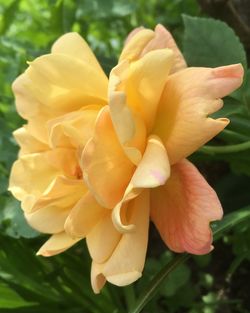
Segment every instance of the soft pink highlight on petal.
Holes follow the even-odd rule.
[[[212,248],[212,235],[209,224],[212,221],[221,219],[223,214],[221,205],[215,191],[209,185],[193,164],[186,159],[172,166],[171,176],[165,185],[151,191],[151,215],[152,219],[159,231],[163,240],[170,249],[176,252],[188,252],[194,254],[205,254],[210,252]]]

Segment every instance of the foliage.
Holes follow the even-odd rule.
[[[247,70],[247,63],[244,48],[235,34],[225,23],[200,16],[199,7],[195,0],[140,0],[136,1],[128,0],[48,0],[44,1],[24,0],[1,0],[0,7],[0,177],[0,312],[32,312],[36,313],[55,312],[127,312],[134,309],[143,290],[153,286],[149,282],[165,264],[173,264],[174,255],[164,247],[154,248],[154,244],[150,245],[143,278],[134,285],[119,289],[109,285],[99,296],[93,295],[89,281],[90,259],[82,242],[64,254],[47,259],[35,256],[35,252],[45,239],[26,224],[18,202],[12,199],[7,191],[8,177],[11,165],[15,159],[18,149],[10,133],[24,123],[15,112],[13,96],[11,92],[11,84],[15,77],[26,68],[26,61],[48,52],[52,42],[62,34],[69,31],[77,31],[89,42],[107,73],[115,63],[128,32],[139,25],[153,28],[156,23],[162,23],[170,29],[181,46],[189,66],[216,66],[241,62]],[[250,312],[249,301],[244,285],[250,279],[247,267],[250,257],[250,231],[249,216],[250,148],[250,90],[249,86],[250,70],[246,71],[244,83],[240,90],[225,99],[225,107],[213,117],[225,116],[230,118],[231,124],[206,147],[197,152],[192,158],[209,181],[216,189],[222,202],[226,214],[230,214],[221,225],[221,230],[214,253],[200,257],[191,257],[187,263],[183,263],[176,268],[160,286],[157,296],[144,307],[144,312],[197,313],[235,312],[244,313]]]

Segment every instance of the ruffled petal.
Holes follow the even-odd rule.
[[[93,136],[94,132],[95,121],[101,107],[91,105],[93,106],[86,106],[81,110],[72,112],[51,120],[47,123],[49,131],[49,143],[52,148],[61,147],[74,147],[76,148],[83,147],[92,136]]]
[[[16,198],[22,202],[22,208],[26,211],[31,211],[34,205],[43,194],[47,192],[46,190],[52,186],[56,177],[65,175],[72,179],[77,178],[78,164],[75,151],[70,149],[54,149],[56,150],[46,152],[29,154],[21,156],[13,165],[10,176],[10,180],[9,189]],[[84,183],[80,182],[80,188],[84,187]]]
[[[110,208],[114,207],[115,204],[120,201],[134,171],[135,167],[133,163],[126,156],[115,134],[108,107],[104,107],[97,118],[94,137],[87,143],[83,151],[81,163],[82,164],[83,174],[85,181],[95,197],[100,204],[105,207]]]
[[[125,60],[132,61],[139,59],[142,52],[145,47],[154,37],[154,33],[152,30],[146,29],[142,29],[141,31],[137,32],[132,36],[123,49],[119,59],[119,63]]]
[[[142,276],[141,274],[144,267],[148,238],[149,216],[149,191],[146,190],[136,198],[129,203],[127,214],[128,221],[136,225],[134,232],[123,234],[120,240],[110,258],[103,264],[96,264],[93,261],[92,282],[93,289],[98,293],[102,287],[106,280],[118,286],[125,286],[135,281]]]
[[[193,164],[186,160],[184,160],[171,167],[171,176],[164,186],[151,190],[151,217],[159,232],[163,240],[170,249],[176,252],[188,252],[194,254],[204,254],[209,253],[212,249],[212,235],[209,224],[212,221],[221,219],[223,214],[220,202],[214,190],[209,185]]]
[[[113,210],[112,215],[113,222],[115,226],[119,232],[128,232],[134,230],[134,224],[125,225],[122,220],[121,213],[122,215],[122,209],[127,209],[123,207],[126,206],[126,202],[136,197],[143,189],[148,188],[154,188],[159,186],[164,185],[170,174],[170,167],[166,150],[160,139],[156,136],[150,136],[148,140],[147,146],[144,154],[142,159],[133,175],[121,201],[117,204]]]
[[[40,57],[29,63],[29,68],[20,76],[15,80],[12,86],[16,101],[17,110],[22,117],[29,119],[48,111],[55,116],[77,110],[84,106],[93,104],[102,105],[106,104],[107,98],[108,78],[100,71],[98,71],[85,61],[62,54],[48,54]]]
[[[104,217],[106,213],[106,209],[102,207],[98,204],[93,196],[88,192],[76,203],[76,204],[72,209],[68,215],[67,219],[65,223],[64,228],[67,234],[68,234],[72,237],[78,237],[82,238],[86,237],[100,220]]]
[[[154,122],[156,112],[158,108],[158,104],[160,99],[169,73],[173,62],[173,54],[171,50],[168,49],[152,50],[146,54],[137,61],[131,63],[128,69],[127,77],[121,81],[121,85],[120,90],[124,90],[128,105],[134,114],[140,116],[147,126],[148,131],[150,131]]]
[[[223,130],[228,125],[229,121],[227,118],[212,119],[209,115],[217,111],[222,107],[223,103],[220,98],[224,97],[232,92],[240,86],[242,82],[243,72],[243,67],[239,64],[210,69],[212,68],[188,68],[169,76],[159,107],[153,133],[157,134],[163,141],[168,152],[171,164],[175,163],[191,154]]]
[[[55,234],[51,236],[39,250],[36,255],[41,255],[45,257],[47,257],[55,255],[65,251],[66,250],[82,239],[80,238],[74,239],[69,236],[64,232],[60,232],[62,233]]]
[[[142,56],[149,52],[150,51],[158,49],[162,49],[167,48],[171,49],[173,51],[174,55],[173,65],[170,72],[173,73],[183,69],[187,67],[187,65],[184,58],[175,41],[171,34],[163,25],[159,24],[155,27],[155,36],[146,46],[142,52]]]

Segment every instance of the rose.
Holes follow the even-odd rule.
[[[187,251],[196,254],[208,253],[211,249],[212,237],[209,222],[222,217],[222,210],[216,194],[193,165],[184,159],[221,131],[229,123],[227,119],[213,119],[208,116],[223,106],[220,99],[240,86],[243,74],[242,65],[233,65],[214,69],[206,68],[186,68],[185,62],[170,33],[158,24],[154,32],[140,28],[131,33],[122,52],[118,65],[112,70],[108,81],[86,43],[75,34],[68,34],[60,38],[52,48],[52,54],[36,59],[25,73],[17,79],[13,86],[19,113],[28,120],[28,124],[16,132],[15,136],[21,147],[19,159],[13,166],[10,183],[10,190],[21,201],[28,222],[38,230],[53,234],[38,253],[44,255],[52,255],[63,251],[85,236],[92,260],[92,285],[95,292],[99,292],[106,280],[117,285],[126,285],[139,278],[143,269],[147,244],[149,217],[153,220],[166,244],[175,252]]]

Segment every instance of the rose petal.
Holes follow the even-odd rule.
[[[142,29],[142,30],[136,33],[128,42],[123,49],[119,59],[119,63],[123,61],[124,60],[128,60],[130,61],[138,59],[140,56],[142,51],[149,41],[153,39],[154,37],[154,33],[152,30],[146,29]]]
[[[159,24],[155,27],[155,36],[146,46],[142,52],[142,56],[149,52],[150,51],[158,49],[162,49],[167,48],[171,49],[174,53],[174,56],[173,65],[171,69],[171,73],[173,73],[183,69],[187,67],[185,60],[183,56],[176,43],[171,34],[163,25]]]
[[[21,156],[13,165],[10,176],[9,189],[16,198],[22,202],[22,208],[26,211],[30,211],[36,202],[43,194],[57,176],[63,175],[67,175],[74,179],[77,175],[78,164],[76,158],[75,151],[70,149],[54,149],[56,150],[46,152],[29,154]],[[80,186],[85,186],[82,182]]]
[[[13,134],[16,140],[20,147],[19,156],[26,154],[37,152],[41,152],[45,151],[49,149],[48,145],[40,141],[36,138],[28,131],[26,126],[24,126],[14,131]]]
[[[195,254],[205,254],[211,251],[212,236],[209,224],[212,221],[217,220],[222,218],[222,210],[221,205],[215,191],[211,188],[203,177],[192,163],[187,160],[184,160],[171,167],[171,176],[164,186],[151,190],[151,217],[157,228],[163,240],[170,249],[176,252],[187,252]]]
[[[97,119],[96,124],[94,137],[87,143],[83,151],[81,164],[82,166],[84,178],[87,184],[99,203],[104,207],[111,208],[121,199],[131,177],[134,171],[134,165],[126,156],[116,136],[110,116],[108,107],[104,107],[101,111]]]
[[[47,257],[55,255],[65,251],[66,250],[81,240],[81,238],[73,239],[64,232],[60,232],[62,233],[55,234],[51,236],[39,250],[36,255],[41,255],[45,257]]]
[[[98,263],[102,263],[106,261],[110,257],[118,243],[121,237],[121,235],[114,227],[112,223],[111,217],[111,213],[107,212],[105,217],[102,218],[99,222],[86,237],[87,241],[87,245],[89,250],[90,255],[94,262]]]
[[[112,215],[113,222],[115,226],[119,232],[127,232],[131,231],[135,226],[131,224],[129,225],[125,225],[122,221],[121,215],[121,211],[125,203],[129,200],[134,198],[140,193],[143,188],[154,188],[159,186],[164,185],[170,174],[170,168],[167,153],[165,148],[160,139],[156,136],[150,136],[148,140],[148,144],[142,159],[135,172],[127,188],[121,201],[117,204],[113,210]]]
[[[88,191],[76,204],[72,209],[69,214],[66,221],[64,226],[66,233],[73,237],[78,237],[82,238],[86,237],[95,226],[106,214],[106,210],[98,204],[92,195]]]
[[[73,58],[76,58],[89,64],[98,72],[98,71],[103,73],[100,75],[105,75],[100,65],[92,51],[85,40],[77,33],[73,32],[62,35],[55,43],[54,43],[51,50],[52,54],[64,54],[69,56]]]
[[[85,145],[89,139],[93,136],[94,130],[95,121],[99,111],[102,108],[99,106],[89,105],[91,106],[86,106],[81,110],[72,112],[51,120],[47,123],[50,135],[49,140],[51,148],[60,147],[73,147],[78,148]]]
[[[175,163],[191,154],[223,130],[229,123],[228,119],[220,118],[215,120],[208,116],[221,108],[223,103],[220,98],[229,94],[240,86],[242,82],[243,70],[241,64],[237,64],[214,69],[208,68],[188,68],[169,76],[159,108],[153,132],[159,136],[163,141],[168,152],[171,164]]]
[[[144,266],[148,239],[149,215],[149,192],[146,190],[135,199],[129,203],[128,215],[130,215],[129,222],[136,225],[134,232],[123,234],[121,239],[111,256],[105,263],[101,265],[93,264],[92,279],[92,285],[94,290],[98,292],[106,280],[118,286],[125,286],[137,280],[141,275]]]

